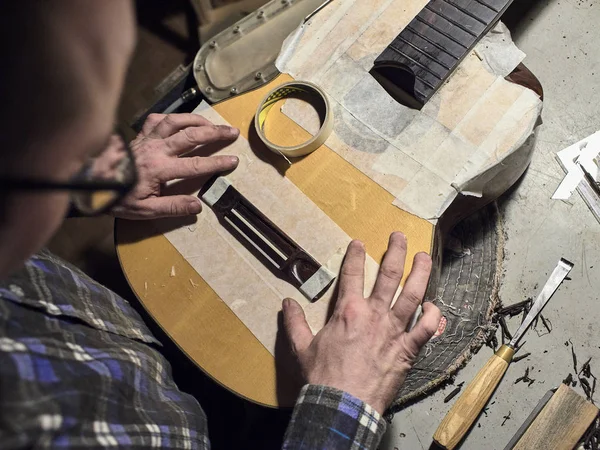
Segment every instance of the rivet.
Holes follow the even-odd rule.
[[[213,49],[214,49],[218,46],[217,45],[216,41],[212,41],[210,44],[210,48]]]
[[[213,92],[212,86],[211,88],[210,86],[205,89],[206,93],[208,93],[209,94]]]
[[[236,95],[238,91],[237,92],[237,88],[233,87],[232,87],[230,91],[230,92],[232,95]]]
[[[233,33],[238,34],[236,33],[240,33],[240,28],[239,26],[235,26],[233,30]]]
[[[261,72],[257,72],[255,75],[255,79],[259,80],[260,79],[262,78],[262,74]]]
[[[257,18],[261,19],[262,18],[264,17],[264,10],[263,12],[262,10],[257,13]]]

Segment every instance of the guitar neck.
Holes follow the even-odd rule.
[[[420,109],[434,94],[476,44],[494,25],[513,0],[431,0],[375,60],[372,73],[385,88],[400,102]]]

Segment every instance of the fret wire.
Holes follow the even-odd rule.
[[[447,33],[441,30],[432,24],[429,23],[418,15],[414,18],[419,22],[423,23],[436,31],[449,39],[462,47],[466,50],[468,50],[468,47]]]
[[[434,14],[444,19],[450,23],[454,25],[463,31],[475,38],[479,35],[470,30],[466,27],[458,22],[446,16],[440,12],[433,9],[427,4],[424,8],[430,11]]]
[[[473,0],[476,2],[488,8],[498,14],[500,11],[495,9],[495,8],[488,4],[480,0]]]
[[[435,42],[430,38],[413,28],[412,28],[409,23],[406,28],[414,34],[418,36],[422,39],[428,42],[440,50],[444,52],[453,58],[457,60],[459,59],[451,53],[445,48],[441,45]]]
[[[473,13],[449,0],[443,0],[447,3],[451,5],[466,15],[467,15],[476,20],[487,27],[489,23],[478,17]]]
[[[421,97],[426,98],[427,96],[427,95],[415,87],[413,89],[415,94],[419,94]],[[423,81],[423,80],[419,78],[419,80]]]
[[[420,53],[421,53],[431,59],[442,67],[447,70],[451,70],[451,68],[441,61],[438,60],[435,56],[430,54],[419,48],[415,45],[404,38],[403,38],[401,34],[396,37],[401,40],[411,47],[413,48]]]
[[[423,64],[411,57],[392,45],[390,45],[389,48],[406,58],[432,75],[441,81],[443,79],[438,75],[433,72],[433,71]],[[433,89],[435,89],[435,87],[428,83],[426,80],[422,79],[423,82]]]

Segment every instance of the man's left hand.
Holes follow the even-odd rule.
[[[202,208],[200,200],[194,195],[182,195],[160,196],[164,184],[172,180],[205,177],[234,169],[238,164],[238,158],[234,156],[201,156],[179,157],[200,145],[223,141],[234,141],[239,135],[239,130],[230,126],[214,125],[203,117],[193,114],[150,114],[147,119],[140,133],[130,144],[134,155],[138,174],[138,184],[111,212],[116,217],[130,219],[151,219],[163,217],[193,215],[198,214]]]

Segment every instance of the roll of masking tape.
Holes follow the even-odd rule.
[[[326,95],[319,87],[312,83],[303,81],[291,81],[283,84],[270,91],[261,102],[257,110],[255,117],[255,126],[258,136],[269,149],[286,157],[297,157],[306,155],[314,151],[324,143],[331,133],[333,128],[333,115]],[[321,116],[321,125],[319,130],[312,138],[305,142],[296,146],[286,147],[278,145],[268,140],[264,132],[264,128],[267,117],[274,104],[280,100],[293,97],[300,97],[305,99],[313,105],[318,112],[321,107],[325,114]]]

